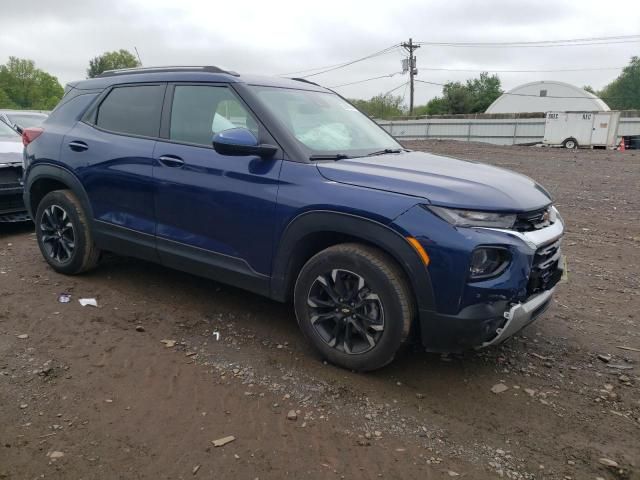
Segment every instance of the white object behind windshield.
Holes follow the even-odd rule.
[[[371,120],[337,95],[323,92],[267,87],[252,87],[263,102],[304,146],[313,151],[349,153],[356,152],[360,154],[387,149],[396,149],[401,147],[392,138]]]

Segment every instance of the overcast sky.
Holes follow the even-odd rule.
[[[406,40],[467,42],[532,41],[640,34],[640,11],[636,0],[617,1],[587,0],[445,0],[441,1],[409,0],[325,0],[321,2],[248,0],[219,2],[210,0],[195,1],[155,0],[31,0],[27,3],[2,0],[0,7],[0,64],[12,56],[33,59],[39,67],[58,77],[62,84],[85,77],[89,59],[105,51],[137,47],[144,65],[221,65],[244,73],[279,74],[340,63],[361,57]],[[418,79],[442,83],[477,76],[475,72],[429,71],[423,68],[537,70],[625,66],[632,55],[640,55],[640,43],[625,44],[511,49],[443,47],[424,46],[417,51]],[[332,86],[400,71],[403,53],[397,48],[387,54],[312,78],[323,85]],[[586,72],[530,73],[499,73],[505,90],[532,80],[557,80],[600,88],[616,77],[619,69]],[[407,77],[399,75],[338,89],[343,95],[354,98],[367,98],[405,83]],[[416,105],[440,93],[442,87],[416,84]],[[401,87],[395,93],[408,98],[408,91]]]

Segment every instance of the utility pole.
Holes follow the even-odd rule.
[[[408,42],[401,43],[401,46],[405,48],[408,52],[408,56],[407,67],[409,73],[410,79],[410,96],[409,115],[413,115],[414,97],[414,76],[417,75],[418,71],[416,67],[416,58],[413,53],[420,46],[413,44],[411,37]]]

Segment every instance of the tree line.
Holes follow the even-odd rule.
[[[64,90],[56,77],[36,67],[34,60],[9,57],[8,63],[0,66],[0,108],[15,109],[49,110],[53,109],[63,96]],[[90,60],[87,72],[87,77],[92,78],[109,69],[128,68],[139,67],[140,63],[135,56],[126,50],[107,52]]]
[[[503,92],[499,77],[483,71],[478,78],[470,79],[465,82],[448,82],[443,86],[441,95],[430,100],[425,104],[414,107],[414,116],[483,113]],[[601,98],[614,110],[623,110],[640,109],[640,57],[634,56],[618,77],[601,90],[596,91],[588,85],[583,88]],[[374,118],[387,119],[395,117],[405,116],[409,113],[404,105],[404,97],[387,93],[377,95],[368,100],[351,99],[351,102],[368,115]]]

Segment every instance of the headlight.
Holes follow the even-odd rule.
[[[512,228],[516,219],[516,214],[509,214],[457,209],[434,206],[429,206],[425,207],[444,220],[456,226],[469,227],[482,227],[505,228]]]
[[[510,255],[509,251],[503,248],[491,247],[479,247],[473,251],[470,267],[470,278],[476,280],[483,279],[499,275],[508,266],[510,259]]]

